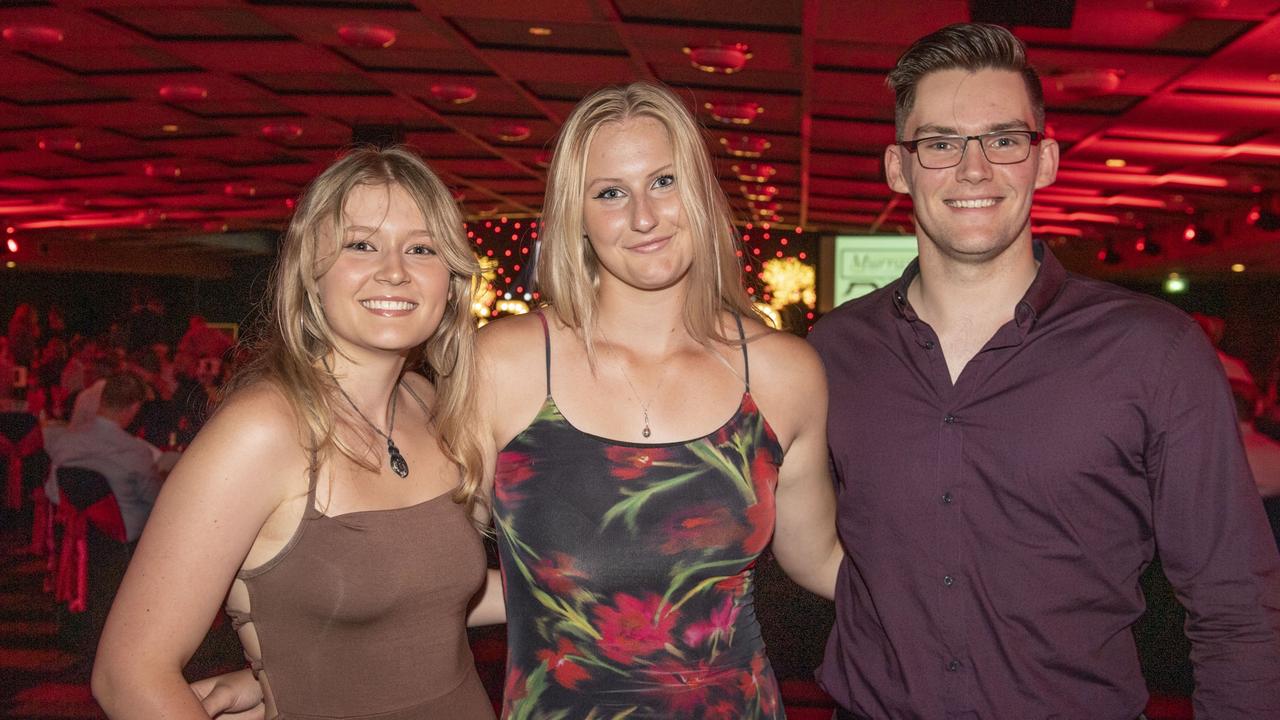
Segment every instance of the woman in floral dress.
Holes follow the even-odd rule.
[[[772,537],[774,555],[796,583],[831,599],[842,553],[835,534],[833,490],[827,473],[825,377],[817,356],[802,339],[771,330],[756,319],[742,281],[730,211],[695,119],[668,89],[645,83],[599,91],[579,104],[564,125],[550,169],[541,236],[539,287],[551,304],[539,312],[493,322],[479,333],[482,380],[476,392],[495,463],[490,493],[505,590],[509,648],[502,717],[511,720],[628,720],[686,718],[781,718],[785,716],[753,608],[754,563]],[[196,691],[244,699],[254,689],[241,682],[204,681]]]
[[[736,233],[699,129],[681,101],[663,87],[639,83],[598,92],[581,102],[564,125],[550,170],[541,239],[539,287],[551,302],[543,311],[494,323],[481,332],[481,362],[489,368],[483,395],[497,457],[491,497],[506,594],[509,652],[503,712],[504,718],[783,718],[783,711],[753,609],[753,563],[773,536],[774,554],[793,579],[814,592],[831,598],[841,551],[836,540],[825,441],[826,387],[819,361],[803,340],[767,329],[752,312],[735,252]]]

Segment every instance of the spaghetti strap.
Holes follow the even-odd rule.
[[[741,316],[735,313],[734,317],[738,328],[742,351],[744,364],[744,376],[747,393],[750,393],[750,384],[749,361],[745,331]]]
[[[540,309],[535,312],[541,322],[544,336],[545,356],[545,374],[546,396],[551,397],[551,389],[550,385],[551,377],[550,372],[551,354],[549,330],[547,319],[545,317],[543,310]]]

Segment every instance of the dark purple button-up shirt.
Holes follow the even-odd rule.
[[[1159,548],[1164,570],[1188,611],[1198,717],[1222,720],[1280,718],[1280,562],[1243,454],[1230,392],[1215,354],[1192,320],[1163,302],[1066,272],[1048,250],[1038,246],[1040,271],[1013,314],[952,383],[938,338],[907,302],[907,288],[918,271],[915,262],[897,283],[837,308],[820,322],[810,337],[825,362],[830,384],[829,440],[839,486],[839,532],[848,554],[837,581],[836,622],[818,678],[835,700],[857,715],[895,720],[969,718],[1132,720],[1148,699],[1130,628],[1145,610],[1138,578]]]

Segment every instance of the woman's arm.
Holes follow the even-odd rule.
[[[844,556],[836,531],[834,490],[829,473],[826,425],[828,396],[824,370],[818,357],[809,345],[795,337],[776,334],[759,343],[762,367],[758,383],[753,381],[753,393],[759,400],[762,411],[781,436],[784,432],[789,439],[776,490],[776,521],[772,549],[781,567],[793,581],[810,591],[827,599],[833,599],[838,568]]]
[[[237,395],[210,420],[169,476],[152,513],[105,626],[92,677],[93,694],[111,718],[208,718],[198,699],[180,672],[206,633],[230,585],[265,521],[286,498],[305,488],[306,458],[299,445],[295,424],[283,398],[269,388],[252,388]]]
[[[248,668],[238,671],[196,681],[190,684],[190,689],[200,701],[205,712],[212,718],[223,720],[265,720],[265,705],[263,701],[262,687]]]
[[[467,627],[501,624],[506,622],[504,594],[500,572],[494,568],[487,571],[485,585],[476,602],[469,610],[466,621]]]

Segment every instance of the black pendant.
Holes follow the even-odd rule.
[[[407,477],[409,470],[408,465],[404,457],[392,441],[388,438],[388,445],[389,463],[392,470],[401,478]]]

